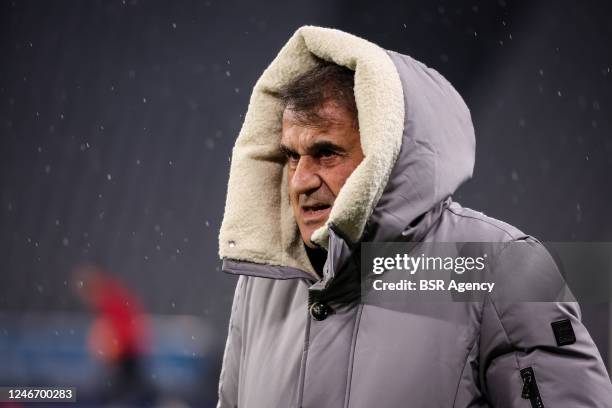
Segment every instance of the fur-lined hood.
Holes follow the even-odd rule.
[[[305,25],[297,30],[258,80],[253,90],[245,120],[233,150],[225,211],[219,237],[219,255],[225,259],[296,268],[312,273],[291,208],[286,187],[286,164],[279,147],[281,132],[281,104],[275,94],[283,85],[314,66],[314,56],[337,63],[355,71],[355,95],[364,159],[347,180],[336,199],[326,225],[314,232],[312,241],[327,248],[330,225],[351,243],[363,240],[393,240],[408,228],[409,224],[455,191],[461,183],[471,177],[474,163],[475,139],[469,111],[457,92],[439,73],[408,56],[386,50],[366,40],[338,30]]]

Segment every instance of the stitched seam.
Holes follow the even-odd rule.
[[[489,298],[491,302],[491,304],[505,336],[508,342],[508,343],[513,350],[512,353],[514,357],[514,359],[516,363],[516,367],[520,372],[520,366],[516,352],[512,342],[511,341],[508,333],[503,323],[496,305],[495,304],[492,299]]]
[[[310,328],[311,324],[310,316],[308,313],[306,324],[306,328],[305,332],[304,341],[303,355],[300,369],[300,373],[298,377],[297,407],[301,408],[302,406],[306,371],[306,367],[308,355],[309,345]]]
[[[474,341],[472,345],[469,350],[464,362],[464,364],[461,371],[461,374],[463,374],[468,363],[468,361],[472,352],[476,346],[476,339],[474,339]],[[462,376],[463,375],[461,375],[457,384],[455,395],[452,406],[455,407],[456,402],[459,390],[462,380]],[[477,337],[479,336],[474,336]]]
[[[447,210],[459,217],[467,218],[476,220],[490,225],[498,229],[508,235],[513,240],[518,239],[515,236],[505,229],[491,222],[484,219],[468,215],[462,214],[460,214],[456,212],[452,209],[451,208],[447,208]]]
[[[484,308],[485,302],[483,301],[480,305],[480,315],[478,329],[478,336],[476,336],[468,354],[465,361],[463,369],[465,369],[473,348],[480,345],[480,334],[482,326],[482,322],[484,317]],[[453,403],[454,408],[457,398],[457,397],[461,383],[461,377],[458,382]],[[482,395],[482,384],[480,384],[479,390]],[[480,366],[480,361],[479,364]]]
[[[436,219],[431,221],[429,227],[423,231],[419,238],[419,241],[423,238],[427,236],[431,230],[439,224],[442,220],[442,215],[443,211],[441,211]],[[445,210],[447,207],[448,209],[448,205],[444,204],[448,198],[448,197],[441,201],[443,203],[442,206],[446,206]],[[436,206],[440,204],[440,201],[439,203],[435,205],[432,209],[436,207]]]
[[[402,225],[406,225],[406,220],[400,218],[395,214],[383,208],[377,210],[378,210],[394,218]],[[424,231],[423,236],[427,235],[427,234],[435,225],[439,223],[442,217],[443,211],[440,211],[440,215],[436,219],[431,222],[431,226]],[[429,210],[425,211],[425,214],[429,213],[430,211],[434,209],[441,203],[445,202],[450,197],[450,195],[445,198],[435,203]],[[408,230],[403,226],[401,232]],[[408,221],[408,225],[413,221],[414,220]],[[447,210],[450,204],[445,206]]]
[[[357,338],[359,330],[361,319],[363,309],[364,305],[360,303],[358,306],[357,314],[355,323],[355,327],[353,331],[353,337],[351,347],[351,351],[349,357],[349,364],[347,376],[346,390],[344,407],[348,408],[350,399],[350,394],[352,379],[354,363],[354,357],[356,349]]]
[[[242,276],[249,276],[261,278],[279,280],[302,279],[306,279],[310,278],[312,281],[312,278],[299,275],[276,276],[272,274],[255,272],[250,270],[243,269],[243,270],[238,269],[234,270],[225,270],[224,272],[228,274]]]
[[[260,277],[274,279],[279,279],[283,280],[288,279],[303,278],[312,280],[312,275],[300,269],[286,266],[267,265],[243,260],[239,260],[231,258],[223,258],[224,263],[222,271],[229,274],[238,275],[243,275]],[[264,272],[260,272],[259,270],[265,270]],[[286,273],[282,274],[284,270]]]

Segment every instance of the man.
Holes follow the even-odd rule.
[[[321,275],[327,252],[318,248],[310,239],[315,230],[323,226],[327,220],[335,199],[347,179],[363,159],[357,120],[357,109],[353,92],[354,73],[347,68],[322,60],[317,60],[316,66],[280,90],[279,96],[283,107],[282,126],[280,148],[287,160],[288,193],[294,217],[303,242],[315,272]]]
[[[581,322],[576,302],[512,302],[503,291],[476,302],[405,303],[399,309],[362,301],[359,246],[365,242],[458,242],[523,243],[530,249],[528,256],[513,256],[501,261],[528,288],[539,288],[541,282],[558,282],[556,271],[529,274],[549,259],[540,242],[513,227],[452,202],[451,195],[473,172],[475,142],[469,111],[453,87],[435,71],[405,55],[397,54],[342,31],[302,26],[288,42],[255,85],[243,127],[234,147],[225,213],[220,233],[220,254],[225,272],[240,275],[235,292],[219,388],[219,407],[533,407],[612,407],[612,387],[599,353]]]

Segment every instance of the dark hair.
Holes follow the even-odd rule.
[[[280,99],[284,110],[288,109],[295,113],[297,121],[301,124],[316,127],[326,127],[333,123],[331,119],[324,116],[319,111],[325,102],[333,101],[346,110],[353,116],[353,128],[358,129],[357,109],[354,94],[354,71],[345,67],[315,57],[316,65],[281,88],[277,95]]]

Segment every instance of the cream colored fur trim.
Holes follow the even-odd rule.
[[[278,148],[280,139],[282,109],[278,100],[272,93],[314,65],[314,55],[347,67],[355,71],[355,94],[364,159],[347,180],[336,199],[328,221],[338,228],[352,241],[359,240],[366,222],[382,193],[401,147],[404,116],[404,103],[401,82],[395,66],[386,52],[378,46],[363,39],[338,30],[311,26],[304,26],[297,30],[255,85],[245,119],[233,151],[225,212],[219,238],[219,253],[221,257],[298,268],[314,273],[307,257],[293,216],[286,189],[286,166]],[[311,240],[327,248],[327,225],[315,231]]]

